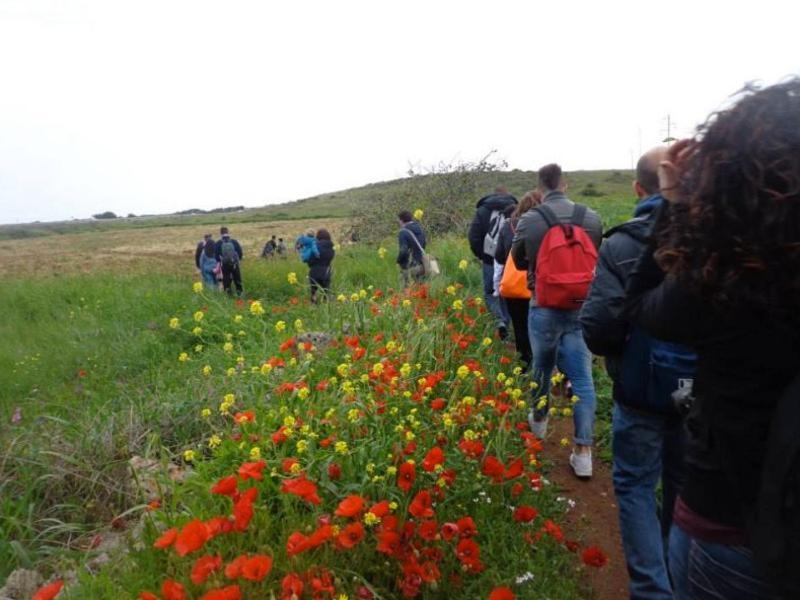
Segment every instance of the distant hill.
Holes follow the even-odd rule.
[[[99,220],[82,219],[73,221],[41,222],[26,224],[0,225],[0,240],[17,239],[50,235],[122,229],[173,226],[208,226],[251,222],[352,216],[376,197],[400,193],[405,189],[418,189],[419,180],[429,175],[419,175],[412,178],[402,178],[319,195],[290,202],[255,208],[232,207],[228,209],[217,209],[213,212],[190,209],[168,215],[133,216]],[[566,173],[570,196],[600,210],[607,225],[618,223],[629,216],[633,196],[631,188],[633,171],[622,170],[578,171]],[[536,186],[536,173],[532,171],[512,170],[477,174],[479,185],[488,194],[498,184],[506,185],[511,193],[519,196]]]

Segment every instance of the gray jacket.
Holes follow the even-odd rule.
[[[527,269],[528,277],[528,287],[531,291],[535,291],[535,278],[536,258],[542,241],[548,229],[547,225],[540,213],[535,210],[529,210],[519,220],[512,245],[512,254],[515,265],[519,269]],[[559,191],[550,191],[545,196],[543,202],[553,210],[558,218],[564,222],[568,222],[574,210],[575,203],[568,199],[564,193]],[[599,250],[602,238],[602,223],[598,213],[588,208],[582,226]]]

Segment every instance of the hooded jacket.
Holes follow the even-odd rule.
[[[490,194],[480,199],[476,206],[476,212],[468,231],[468,239],[472,253],[486,264],[492,265],[494,261],[494,257],[483,253],[484,239],[489,229],[492,212],[497,211],[503,212],[508,206],[517,204],[517,200],[514,196],[507,194]]]
[[[309,266],[309,277],[317,281],[324,281],[330,279],[331,267],[331,263],[335,256],[335,252],[332,240],[322,239],[323,240],[315,240],[318,248],[318,256],[312,256],[307,263]]]

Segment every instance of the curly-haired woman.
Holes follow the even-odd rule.
[[[693,139],[676,143],[660,166],[660,183],[665,202],[654,226],[652,251],[642,257],[628,286],[628,315],[658,338],[693,345],[699,357],[688,419],[687,478],[675,508],[669,558],[677,598],[796,598],[800,589],[800,314],[800,79],[795,78],[764,89],[746,87],[734,105],[711,116]]]

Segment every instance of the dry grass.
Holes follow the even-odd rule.
[[[27,276],[56,276],[64,274],[122,271],[128,272],[148,268],[159,270],[184,262],[188,267],[192,267],[195,248],[204,233],[211,232],[217,237],[218,229],[202,226],[172,227],[140,229],[56,235],[0,242],[0,274],[14,277]],[[231,227],[231,234],[242,244],[246,259],[258,257],[265,242],[273,235],[283,237],[290,250],[297,235],[308,229],[328,228],[336,238],[345,220],[329,218],[237,224]]]

